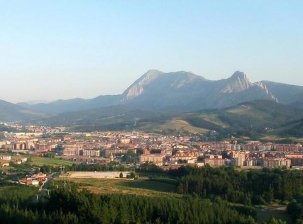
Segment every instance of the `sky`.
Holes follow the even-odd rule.
[[[194,0],[106,0],[72,0],[32,0],[28,1],[0,0],[0,99],[15,103],[34,100],[46,100],[69,99],[78,97],[87,99],[102,95],[119,94],[150,69],[156,69],[164,72],[189,71],[211,80],[227,79],[237,70],[245,72],[251,82],[266,80],[303,86],[303,1],[299,0],[230,0],[212,1]]]

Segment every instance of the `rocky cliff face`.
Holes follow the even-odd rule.
[[[227,93],[240,92],[249,88],[253,86],[253,85],[248,79],[245,73],[238,71],[236,71],[231,77],[226,80],[226,85],[221,91],[221,93]]]
[[[242,72],[236,71],[230,78],[217,81],[206,80],[206,79],[189,72],[183,72],[165,73],[152,70],[145,74],[125,91],[121,103],[126,104],[137,108],[162,109],[166,107],[178,107],[182,110],[212,109],[217,108],[222,108],[234,105],[243,102],[259,99],[262,99],[277,100],[268,90],[264,84],[260,83],[251,83],[245,74]]]
[[[134,98],[144,93],[145,87],[146,86],[151,83],[156,79],[163,73],[157,70],[150,70],[142,76],[136,81],[127,89],[126,89],[122,95],[124,96],[124,101]]]
[[[301,100],[299,99],[303,100],[303,86],[299,86],[287,84],[279,83],[268,81],[261,81],[260,83],[264,84],[269,91],[271,93],[277,98],[280,103],[287,104],[292,104],[294,101]],[[301,98],[300,96],[301,93]]]

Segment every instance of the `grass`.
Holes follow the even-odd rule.
[[[137,180],[135,181],[124,181],[119,183],[119,186],[122,186],[127,187],[133,189],[135,188],[161,192],[167,192],[169,193],[174,192],[176,191],[176,187],[174,185],[166,183],[150,180]]]
[[[36,166],[48,165],[51,166],[69,166],[75,163],[74,161],[70,161],[61,159],[54,158],[40,157],[34,156],[36,157],[31,157],[31,159],[30,164]]]
[[[262,208],[257,210],[257,219],[258,223],[267,222],[273,217],[276,219],[281,219],[282,221],[286,221],[287,224],[291,224],[293,223],[290,216],[287,213],[286,208],[284,205],[283,207],[279,206],[280,207],[272,207]]]
[[[163,197],[180,197],[180,195],[175,194],[176,186],[172,184],[166,183],[150,180],[146,178],[139,178],[138,180],[116,179],[80,179],[65,179],[66,183],[70,182],[79,184],[81,187],[86,189],[94,193],[101,194],[110,194],[114,193],[121,194],[127,194],[147,196]],[[57,181],[62,180],[62,178],[56,178],[54,184],[55,186]]]
[[[200,114],[199,117],[200,117],[207,121],[215,124],[220,126],[224,128],[229,128],[229,125],[221,120],[220,119],[218,116],[218,114],[212,113],[202,113],[204,114]]]
[[[257,170],[261,170],[264,168],[260,166],[242,166],[240,167],[236,167],[235,169],[239,171],[246,170],[244,171]]]
[[[171,129],[174,130],[184,131],[192,133],[206,133],[209,131],[206,129],[195,127],[188,123],[188,122],[181,119],[172,119],[161,125],[157,127],[158,129],[165,130]]]
[[[236,114],[241,115],[245,115],[251,117],[266,118],[271,116],[267,113],[255,108],[247,106],[244,107],[238,107],[230,109],[227,110],[227,112]]]

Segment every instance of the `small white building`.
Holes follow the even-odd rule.
[[[9,155],[2,155],[1,157],[0,155],[0,160],[4,160],[9,161],[11,160],[11,156]]]
[[[32,185],[37,187],[38,185],[39,187],[39,181],[37,180],[32,180]]]

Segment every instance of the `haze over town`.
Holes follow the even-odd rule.
[[[0,39],[1,43],[0,52],[1,99],[15,103],[20,101],[68,99],[77,97],[90,98],[105,94],[119,94],[149,69],[157,69],[164,72],[182,71],[190,71],[211,80],[217,80],[229,77],[237,70],[245,72],[252,82],[267,80],[298,85],[303,85],[301,57],[303,58],[303,17],[301,10],[303,5],[302,1],[227,1],[164,1],[153,1],[149,2],[127,1],[104,2],[87,1],[83,2],[41,1],[5,1],[0,4]]]

